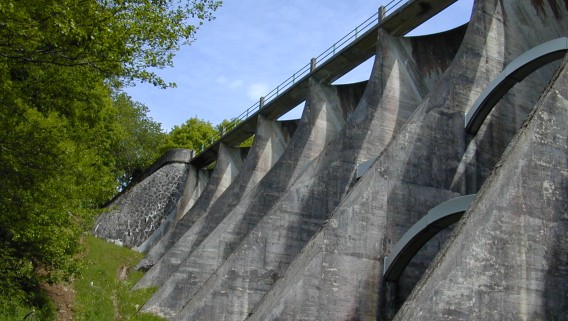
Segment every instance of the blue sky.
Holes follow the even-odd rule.
[[[379,6],[386,4],[391,0],[374,1],[370,0],[224,0],[223,6],[215,12],[216,19],[206,23],[198,30],[195,42],[179,51],[174,61],[174,67],[157,71],[168,82],[176,82],[178,88],[160,89],[147,84],[139,84],[125,90],[133,99],[147,105],[150,110],[149,116],[161,124],[164,130],[168,131],[175,125],[179,125],[194,116],[216,125],[224,119],[234,118],[310,61],[311,57],[317,56],[376,12]],[[469,21],[473,0],[458,0],[455,4],[414,31],[410,35],[426,34],[450,29]],[[372,58],[355,70],[336,82],[345,83],[366,80],[370,74]],[[301,114],[300,106],[283,118],[298,118]]]

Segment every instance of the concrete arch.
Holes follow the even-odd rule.
[[[468,133],[475,135],[492,109],[513,86],[541,67],[551,62],[562,58],[568,50],[568,37],[562,37],[541,44],[527,51],[508,64],[505,68],[482,92],[465,116],[465,128]],[[472,194],[449,200],[431,209],[428,214],[411,227],[399,240],[388,257],[384,261],[384,278],[389,281],[397,281],[406,266],[423,245],[441,230],[458,221],[470,205],[477,194]]]
[[[384,262],[384,278],[389,281],[397,281],[406,266],[423,245],[441,230],[458,221],[463,215],[477,195],[471,193],[470,195],[460,196],[442,203],[429,210],[427,215],[414,224],[401,238],[394,247],[389,256],[385,257]]]
[[[516,83],[521,81],[530,74],[545,65],[551,62],[562,58],[568,50],[568,37],[560,37],[537,46],[527,51],[508,64],[505,68],[482,92],[465,116],[465,129],[467,133],[475,135],[492,109],[496,104]]]

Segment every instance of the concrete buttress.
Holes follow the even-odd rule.
[[[345,119],[353,110],[361,95],[352,95],[351,99],[341,100],[337,88],[320,84],[315,81],[310,81],[310,95],[295,133],[280,159],[252,190],[241,198],[239,202],[222,221],[183,262],[178,262],[179,266],[144,306],[143,310],[170,318],[180,310],[201,285],[238,246],[245,237],[258,223],[261,219],[277,202],[282,195],[292,184],[295,180],[302,176],[308,164],[320,154],[326,144],[336,137],[345,123]]]
[[[246,156],[247,149],[243,149],[236,147],[231,147],[221,144],[219,151],[219,157],[217,163],[210,176],[205,187],[189,211],[176,221],[173,222],[169,228],[148,252],[145,258],[137,264],[136,268],[146,269],[152,267],[161,257],[166,250],[198,219],[206,212],[215,201],[231,184],[243,167],[243,161]]]
[[[446,6],[453,1],[409,0],[387,17],[352,50],[338,52],[327,66],[323,64],[292,89],[257,111],[238,128],[191,162],[168,164],[161,169],[177,173],[157,182],[151,176],[132,188],[161,188],[176,195],[166,211],[132,218],[101,216],[98,233],[122,219],[121,236],[110,236],[148,253],[138,266],[150,269],[134,288],[159,287],[141,310],[173,320],[528,320],[567,320],[568,308],[568,58],[562,55],[568,47],[568,2],[564,0],[474,0],[470,23],[452,30],[421,37],[397,37],[385,30],[390,20],[413,24],[433,6]],[[433,208],[447,200],[470,194],[478,194],[459,223],[435,227],[440,230],[416,254],[390,279],[383,278],[383,264],[399,240]],[[377,48],[369,81],[354,84],[330,85],[320,79],[336,79],[354,51],[367,55]],[[489,116],[476,120],[476,131],[465,130],[465,113],[497,83],[508,85],[490,98]],[[509,70],[553,40],[563,46],[550,60],[531,59],[531,74],[512,73],[507,83],[499,82]],[[282,122],[272,119],[289,102],[302,100],[308,96],[301,120]],[[224,145],[245,138],[254,131],[255,139],[250,151]],[[214,160],[219,145],[217,164],[207,183],[206,170],[193,167]],[[161,200],[151,206],[164,206]]]
[[[301,319],[312,320],[359,320],[391,319],[400,305],[408,296],[445,239],[444,234],[428,243],[417,255],[406,269],[398,283],[393,285],[385,284],[382,278],[383,259],[406,230],[437,204],[459,195],[475,193],[487,178],[522,121],[539,95],[538,88],[543,88],[551,76],[550,69],[523,81],[514,93],[507,95],[486,121],[485,133],[474,138],[466,137],[463,126],[463,115],[486,85],[507,63],[535,45],[566,34],[565,16],[553,21],[524,3],[509,1],[476,1],[467,32],[456,57],[438,84],[423,101],[411,118],[392,140],[367,173],[350,192],[322,229],[308,244],[282,277],[263,298],[249,316],[249,320]],[[476,154],[486,150],[492,151],[485,155]],[[544,11],[549,12],[547,5],[543,3]],[[434,311],[441,306],[431,305]]]
[[[568,257],[566,253],[568,246],[568,111],[568,80],[567,57],[541,98],[496,167],[495,171],[485,184],[467,213],[460,222],[453,236],[445,246],[396,316],[395,320],[459,320],[464,318],[482,320],[566,320],[568,308]]]
[[[449,32],[445,37],[432,36],[407,39],[391,37],[380,31],[375,67],[362,98],[354,112],[348,118],[345,126],[337,137],[327,145],[320,155],[307,167],[305,171],[241,243],[239,247],[207,281],[177,316],[177,320],[206,319],[218,319],[243,320],[279,278],[307,243],[322,227],[355,182],[355,172],[358,162],[378,156],[396,133],[412,115],[416,107],[435,85],[445,69],[451,62],[459,46],[460,40],[464,33],[464,27]],[[414,64],[416,57],[423,54],[437,61],[437,69],[425,64]],[[440,45],[446,43],[449,37],[454,47]]]
[[[171,243],[164,254],[136,285],[135,288],[142,288],[161,285],[175,270],[180,263],[184,261],[203,240],[225,217],[244,195],[248,193],[272,167],[280,157],[297,127],[297,121],[271,121],[259,116],[257,130],[253,144],[247,156],[243,169],[235,179],[234,183],[219,197],[209,209],[203,212],[177,240],[169,240]]]

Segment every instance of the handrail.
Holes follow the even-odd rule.
[[[396,8],[401,4],[411,0],[391,0],[387,5],[380,7],[380,10],[375,13],[344,36],[310,62],[302,67],[291,76],[285,80],[255,103],[230,121],[226,126],[209,138],[209,144],[201,146],[201,153],[223,138],[223,136],[239,125],[238,124],[252,116],[266,104],[275,99],[305,77],[310,75],[314,71],[312,67],[320,63],[324,63],[330,60],[340,51],[347,47],[378,23],[390,12]],[[381,11],[384,16],[380,17]]]

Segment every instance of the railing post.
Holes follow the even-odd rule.
[[[265,98],[263,95],[261,98],[260,96],[259,105],[259,109],[262,109],[264,107],[265,103]]]
[[[384,6],[380,6],[379,9],[379,23],[381,23],[384,18],[386,14],[386,8]]]
[[[311,73],[316,69],[316,65],[317,63],[316,58],[311,58],[310,65],[310,73]]]
[[[225,126],[222,126],[221,131],[221,136],[222,138],[225,134],[226,130]]]

